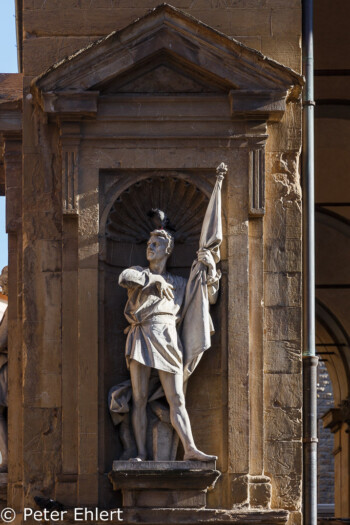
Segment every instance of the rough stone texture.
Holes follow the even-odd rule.
[[[263,476],[250,476],[249,491],[249,501],[250,507],[255,508],[263,508],[265,509],[270,508],[271,502],[271,495],[272,489],[269,477]]]
[[[182,508],[187,507],[200,508],[206,506],[206,493],[208,489],[212,490],[221,473],[215,470],[215,461],[204,462],[194,461],[145,461],[140,463],[127,461],[114,461],[112,470],[109,474],[109,478],[113,484],[114,490],[122,490],[124,507]]]
[[[268,147],[266,160],[267,166],[266,192],[269,203],[266,207],[265,225],[266,241],[264,250],[265,260],[265,316],[266,340],[264,361],[265,371],[265,437],[266,441],[265,458],[265,474],[271,477],[272,489],[272,507],[283,505],[291,511],[289,523],[300,522],[301,500],[301,457],[302,452],[301,431],[302,388],[301,377],[301,260],[299,256],[301,248],[301,195],[299,165],[300,143],[300,116],[294,104],[290,104],[282,122],[271,127],[273,148]]]
[[[95,36],[99,37],[121,28],[143,15],[150,9],[158,5],[158,0],[140,0],[131,3],[126,1],[71,1],[58,2],[54,0],[41,1],[23,0],[23,35],[24,71],[25,75],[38,75],[50,65],[82,47]],[[278,2],[266,1],[257,3],[257,0],[211,0],[210,2],[201,0],[175,0],[172,5],[187,12],[207,24],[239,40],[290,67],[300,71],[300,61],[301,7],[298,1],[289,2],[282,0]],[[39,52],[40,60],[36,59]]]

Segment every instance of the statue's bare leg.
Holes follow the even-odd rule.
[[[198,450],[195,445],[192,433],[189,417],[185,405],[185,399],[183,389],[183,379],[182,374],[174,374],[159,370],[159,377],[165,393],[170,409],[170,418],[172,424],[179,436],[184,448],[184,460],[189,460],[208,461],[215,460],[218,458],[212,455],[208,455]]]
[[[146,445],[147,417],[146,409],[148,396],[149,381],[151,370],[152,369],[134,360],[130,360],[130,372],[132,388],[133,407],[132,410],[132,424],[138,451],[138,456],[133,460],[138,461],[145,460],[147,456]]]

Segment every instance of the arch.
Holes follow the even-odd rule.
[[[322,345],[322,352],[327,352],[327,357],[326,366],[332,382],[335,406],[339,405],[341,401],[349,396],[350,390],[350,338],[340,322],[327,306],[318,299],[316,299],[316,319],[317,327],[316,329],[317,337],[320,341],[319,346]],[[318,355],[324,355],[320,351]]]
[[[114,181],[110,186],[104,196],[100,215],[99,236],[99,259],[107,262],[108,254],[107,246],[108,238],[106,234],[108,227],[107,223],[111,215],[112,210],[118,200],[126,192],[149,180],[172,180],[176,179],[194,188],[203,195],[206,200],[209,199],[214,185],[215,179],[214,175],[215,170],[144,170],[119,170],[110,175],[114,177]],[[175,240],[183,243],[186,239],[182,236],[175,233]],[[169,266],[173,266],[173,262],[176,257],[176,248],[169,262]],[[138,240],[134,239],[137,244],[143,241],[146,242],[146,238],[142,234]],[[149,206],[144,207],[145,216],[152,207],[151,201]],[[199,218],[205,213],[202,209],[198,216],[197,225],[200,223]],[[200,235],[198,228],[196,234],[193,239]],[[225,210],[223,210],[223,217],[225,220]],[[188,209],[189,203],[184,201],[187,207]],[[176,231],[178,225],[174,224]],[[212,179],[213,183],[208,181]],[[169,220],[172,221],[171,215]],[[152,224],[149,224],[150,229]]]
[[[203,176],[196,172],[195,175],[187,171],[175,170],[143,170],[142,172],[133,170],[121,170],[125,177],[118,177],[109,189],[105,196],[105,206],[100,216],[100,223],[99,234],[103,236],[105,232],[107,219],[112,207],[121,194],[139,182],[155,177],[177,177],[195,186],[209,199],[214,185],[215,180],[214,178],[212,186]]]
[[[350,337],[339,320],[329,308],[317,299],[316,304],[316,319],[317,323],[316,332],[318,341],[322,344],[320,355],[326,355],[325,364],[331,380],[334,398],[334,406],[321,416],[325,427],[330,429],[334,438],[334,447],[332,453],[334,457],[334,490],[335,500],[334,513],[335,517],[345,517],[349,516],[350,474],[349,454],[350,448],[350,436],[348,430],[348,423],[342,409],[349,398],[350,386]]]

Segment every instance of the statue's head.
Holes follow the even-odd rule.
[[[5,266],[2,271],[0,277],[0,285],[2,292],[4,295],[8,295],[8,266]]]
[[[167,231],[163,229],[158,229],[160,230],[155,230],[150,233],[150,237],[147,244],[147,249],[146,254],[148,262],[155,261],[161,261],[168,258],[172,252],[174,247],[174,238]]]

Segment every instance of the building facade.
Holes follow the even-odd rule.
[[[7,199],[7,227],[9,235],[9,352],[10,358],[8,503],[20,513],[24,506],[35,505],[34,496],[50,497],[69,507],[85,505],[111,509],[122,501],[107,478],[112,462],[120,456],[120,445],[107,410],[106,395],[116,380],[126,380],[122,308],[124,298],[116,283],[121,270],[131,264],[143,264],[144,238],[134,226],[151,202],[166,204],[177,225],[179,246],[170,264],[175,273],[188,274],[198,237],[198,222],[203,213],[201,206],[210,194],[217,164],[225,161],[229,171],[223,187],[224,240],[222,249],[220,302],[212,309],[216,332],[210,349],[189,384],[187,402],[198,445],[216,453],[221,477],[207,497],[207,505],[222,522],[227,512],[255,513],[255,519],[300,524],[302,484],[301,281],[302,256],[300,167],[301,141],[301,2],[284,0],[178,1],[171,7],[149,1],[93,0],[18,0],[17,17],[20,74],[3,76],[1,87],[0,124],[3,148],[2,187]],[[326,100],[316,113],[319,222],[329,233],[338,218],[327,204],[347,192],[348,185],[341,176],[336,185],[340,192],[328,193],[328,159],[339,159],[339,120],[344,129],[341,144],[345,144],[347,120],[328,105],[329,65],[321,49],[330,2],[322,1],[316,8],[316,97]],[[347,377],[346,286],[340,301],[333,288],[318,286],[319,351],[343,352],[324,356],[331,377],[335,403],[325,420],[342,440],[340,451],[347,448],[346,417],[339,426],[339,407],[349,394],[335,392],[334,359]],[[349,275],[346,255],[340,263],[323,234],[318,241],[318,285],[329,285],[329,267],[344,285]],[[335,515],[347,516],[349,466],[335,457],[335,477],[342,480],[335,499]],[[336,235],[347,236],[346,202]],[[341,312],[333,327],[336,304]],[[326,158],[323,139],[328,145]]]

